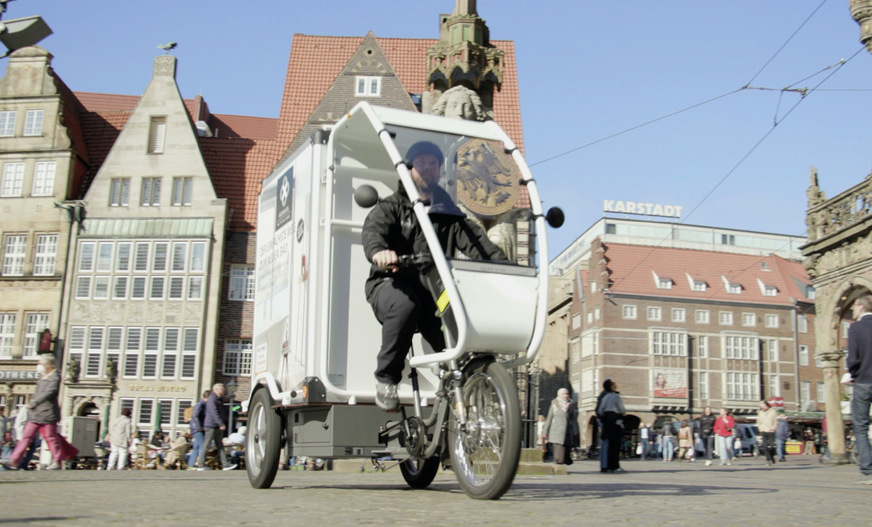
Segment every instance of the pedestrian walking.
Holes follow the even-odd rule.
[[[732,435],[733,429],[735,425],[734,419],[726,408],[721,408],[719,417],[716,420],[713,428],[717,441],[717,447],[720,460],[720,466],[727,465],[731,465],[731,454],[730,456],[731,447],[728,440]]]
[[[674,442],[675,436],[672,422],[668,422],[663,425],[661,435],[662,439],[663,459],[664,462],[672,462],[674,457],[675,443]]]
[[[58,402],[58,395],[60,383],[60,376],[56,368],[55,356],[48,354],[41,354],[38,359],[37,372],[41,375],[36,384],[36,389],[27,406],[29,412],[27,421],[23,433],[11,455],[0,463],[10,469],[16,469],[27,448],[37,434],[41,435],[48,445],[52,455],[52,462],[46,470],[57,470],[61,468],[61,463],[78,455],[78,449],[69,444],[57,430],[57,424],[60,420],[60,408]]]
[[[786,461],[785,457],[786,451],[786,442],[789,438],[789,424],[786,417],[783,414],[778,416],[778,420],[776,426],[775,436],[777,456],[779,461],[782,462]]]
[[[575,404],[570,398],[568,389],[560,388],[555,399],[551,403],[543,429],[543,439],[552,445],[553,456],[555,463],[569,465],[573,463],[570,453],[578,436],[577,417],[577,408]]]
[[[855,301],[852,309],[855,321],[848,329],[848,349],[847,366],[853,386],[852,407],[853,433],[855,437],[854,447],[859,455],[860,478],[855,482],[861,484],[872,484],[872,453],[868,433],[870,421],[870,405],[872,405],[872,295],[863,295]]]
[[[703,413],[699,419],[699,427],[700,425],[699,435],[703,448],[706,461],[705,465],[709,467],[712,463],[715,438],[714,427],[717,417],[713,415],[711,407],[706,406]]]
[[[610,379],[606,379],[603,384],[603,390],[598,397],[596,412],[601,428],[601,445],[600,449],[601,471],[609,473],[623,472],[619,463],[624,431],[623,421],[626,411],[615,382]]]
[[[766,457],[768,467],[775,464],[774,450],[775,452],[775,432],[777,425],[777,416],[776,412],[766,400],[762,400],[757,415],[757,426],[762,439],[762,448]]]
[[[221,412],[223,404],[222,399],[225,392],[225,386],[221,383],[217,383],[212,387],[212,392],[206,403],[204,423],[205,432],[203,445],[199,454],[197,470],[202,471],[207,470],[205,463],[208,450],[214,444],[218,454],[222,469],[226,471],[235,469],[237,465],[231,465],[229,461],[222,443],[222,437],[223,433],[226,429],[226,424]]]
[[[110,440],[111,450],[108,462],[107,470],[111,470],[116,466],[118,471],[125,469],[128,457],[128,451],[132,434],[131,416],[131,408],[122,408],[121,413],[113,424],[110,433]]]

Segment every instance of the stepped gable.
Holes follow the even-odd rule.
[[[792,280],[802,266],[770,255],[765,256],[737,254],[709,251],[607,243],[603,244],[609,277],[609,290],[616,294],[629,294],[727,302],[778,305],[792,305],[797,298],[798,290]],[[687,275],[697,280],[704,280],[707,285],[706,291],[692,291]],[[658,288],[653,273],[662,278],[669,278],[674,282],[671,289]],[[724,277],[732,284],[740,284],[743,288],[740,294],[727,293]],[[776,296],[764,296],[758,280],[767,286],[777,287]]]

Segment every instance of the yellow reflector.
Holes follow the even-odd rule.
[[[449,299],[447,291],[443,291],[439,297],[437,301],[437,306],[440,312],[444,312],[447,308],[449,303]]]
[[[302,389],[302,395],[303,399],[308,399],[308,385],[304,385]]]

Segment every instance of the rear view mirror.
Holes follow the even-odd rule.
[[[559,228],[564,224],[565,218],[563,211],[558,207],[551,207],[547,212],[545,216],[546,222],[553,228]]]
[[[357,188],[354,193],[354,200],[361,208],[370,208],[377,204],[379,200],[378,192],[373,186],[364,184]]]

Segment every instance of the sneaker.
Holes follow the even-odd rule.
[[[222,468],[223,471],[227,471],[234,470],[238,467],[238,464],[234,464]]]
[[[861,474],[861,475],[858,479],[853,482],[855,484],[859,484],[872,485],[872,474]]]
[[[0,466],[1,466],[8,470],[18,470],[18,468],[17,464],[13,464],[8,458],[0,460]]]
[[[51,463],[46,469],[47,470],[61,470],[61,466],[58,463],[54,462],[55,463]]]
[[[379,381],[377,384],[376,405],[385,411],[392,412],[397,411],[399,406],[399,401],[397,391],[397,384],[385,383]]]
[[[195,470],[200,471],[207,471],[214,470],[210,467],[199,467]]]
[[[710,466],[712,465],[712,461],[711,460],[707,460],[705,463],[705,466]]]
[[[187,469],[189,471],[195,471],[199,469],[195,466],[188,466]]]

